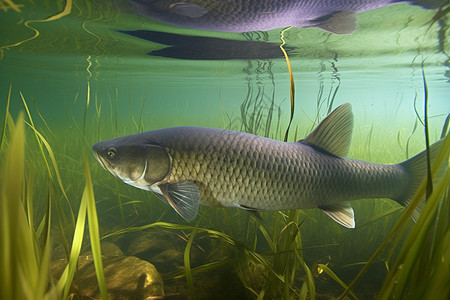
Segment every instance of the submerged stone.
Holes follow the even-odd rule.
[[[103,264],[105,278],[109,299],[118,300],[144,299],[148,297],[164,295],[163,281],[155,266],[148,262],[133,256],[115,256],[113,257],[104,257]],[[80,256],[78,265],[79,269],[78,276],[79,280],[73,283],[76,285],[76,291],[84,297],[91,299],[100,299],[101,295],[98,286],[96,274],[92,256]],[[54,262],[52,269],[53,276],[58,279],[63,271],[67,262],[65,259]]]
[[[180,270],[184,269],[184,253],[175,249],[167,249],[152,257],[152,261],[158,268],[162,273]]]
[[[111,242],[103,241],[105,242],[101,242],[101,252],[103,257],[108,257],[123,256],[124,254],[120,248],[115,244]],[[92,255],[92,253],[90,249],[81,254],[81,255],[88,256]]]
[[[164,235],[156,231],[150,231],[136,236],[134,239],[132,239],[126,251],[127,255],[131,255],[136,256],[142,259],[149,260],[155,255],[166,249],[174,248],[174,243],[168,240],[167,234]]]

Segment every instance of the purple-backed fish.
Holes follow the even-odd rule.
[[[406,206],[413,198],[427,174],[426,151],[399,164],[385,165],[345,158],[350,145],[353,125],[353,116],[350,104],[343,104],[329,115],[303,140],[287,143],[246,133],[221,129],[194,127],[175,127],[139,133],[97,143],[92,147],[95,157],[104,168],[128,184],[138,188],[154,192],[167,202],[186,220],[192,220],[197,216],[199,204],[223,207],[232,207],[255,211],[268,211],[319,208],[341,225],[351,228],[355,227],[354,213],[349,201],[366,198],[388,198]],[[445,140],[440,140],[430,147],[430,158],[434,158]],[[421,212],[418,207],[412,217],[417,218]]]
[[[133,5],[137,13],[155,20],[178,26],[197,29],[232,32],[263,31],[290,26],[297,27],[317,27],[338,34],[351,34],[356,28],[356,18],[354,14],[399,3],[407,3],[429,9],[437,8],[447,0],[334,0],[330,1],[320,0],[127,0]]]

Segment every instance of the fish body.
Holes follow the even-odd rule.
[[[419,5],[428,8],[437,8],[442,0],[343,0],[328,1],[318,0],[183,0],[128,0],[135,8],[138,13],[155,20],[174,25],[196,29],[233,32],[241,32],[262,30],[263,31],[290,26],[297,27],[318,27],[331,32],[341,34],[350,34],[356,29],[356,21],[355,14],[366,11],[403,2]]]
[[[401,164],[385,165],[345,158],[350,145],[353,123],[353,117],[350,104],[343,104],[322,121],[314,131],[303,140],[287,143],[241,132],[219,129],[195,127],[175,127],[144,132],[97,143],[93,147],[94,154],[103,167],[127,183],[139,188],[155,192],[168,202],[184,219],[191,220],[196,217],[199,203],[210,206],[233,207],[256,211],[320,208],[337,222],[351,228],[355,226],[353,211],[348,201],[365,198],[390,198],[406,206],[425,175],[425,157],[424,152]],[[439,149],[439,141],[433,148],[432,155]]]

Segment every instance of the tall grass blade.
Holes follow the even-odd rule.
[[[85,224],[86,219],[87,195],[87,190],[85,189],[83,193],[82,199],[80,205],[77,220],[75,226],[75,230],[71,249],[68,264],[65,269],[60,279],[57,284],[58,295],[61,295],[62,299],[66,299],[69,293],[70,287],[74,277],[77,266],[78,258],[80,253],[83,240]]]
[[[0,187],[0,217],[1,221],[0,236],[0,260],[1,264],[0,273],[0,290],[2,299],[48,299],[52,293],[48,278],[50,255],[50,236],[46,236],[41,248],[32,220],[32,184],[28,182],[25,173],[25,136],[23,115],[21,112],[16,127],[9,117],[8,122],[11,131],[10,142],[2,160]],[[46,225],[49,229],[50,219],[49,208],[47,208]]]
[[[428,198],[431,194],[433,190],[433,184],[431,174],[431,169],[430,152],[429,147],[430,149],[429,132],[428,109],[428,89],[425,76],[423,61],[422,62],[422,72],[424,91],[424,112],[425,134],[426,155],[427,163],[427,183],[426,196],[427,200]]]
[[[317,264],[317,268],[319,268],[329,275],[331,278],[345,289],[349,288],[327,265],[321,264]],[[351,296],[355,299],[359,299],[358,298],[351,290],[349,292]]]
[[[190,297],[190,299],[196,299],[195,291],[194,287],[192,274],[190,260],[190,250],[195,236],[197,231],[195,229],[191,234],[189,238],[188,242],[185,248],[184,255],[184,259],[185,275],[188,285]]]
[[[448,130],[450,121],[450,114],[448,114],[446,118],[442,129],[440,138],[442,139],[443,138],[447,135]]]
[[[71,218],[72,223],[74,223],[74,219],[73,210],[69,201],[63,185],[59,170],[54,153],[51,147],[47,141],[40,132],[36,129],[25,99],[21,92],[20,94],[21,98],[27,113],[30,123],[27,123],[34,132],[44,161],[46,165],[49,176],[52,182],[54,181],[52,173],[47,158],[43,149],[42,145],[43,143],[50,157],[56,177],[59,186],[70,208]]]
[[[91,247],[93,258],[98,284],[101,294],[103,300],[107,300],[108,296],[104,274],[102,260],[100,242],[100,238],[98,222],[98,218],[96,208],[95,199],[93,189],[92,182],[89,169],[88,160],[85,152],[84,155],[84,164],[86,180],[86,185],[84,194],[82,202],[85,201],[87,202],[87,209]]]
[[[0,152],[2,148],[5,136],[6,131],[6,127],[9,113],[9,109],[10,101],[11,96],[12,84],[10,84],[6,105],[5,116],[3,125],[2,134],[0,140]]]
[[[2,165],[0,198],[1,200],[1,210],[0,247],[0,257],[2,266],[0,269],[0,285],[2,292],[2,298],[7,299],[16,299],[24,296],[18,281],[19,271],[22,261],[17,249],[19,241],[18,237],[18,233],[25,229],[24,223],[19,223],[18,217],[22,208],[22,196],[24,177],[24,136],[23,113],[18,118],[17,124],[11,133],[11,140],[3,158]],[[9,130],[15,125],[11,122]]]
[[[281,31],[280,38],[282,41],[282,45],[281,43],[280,48],[283,53],[285,57],[288,68],[290,80],[290,118],[287,129],[286,130],[284,138],[284,141],[287,142],[289,133],[289,131],[293,118],[294,114],[295,96],[295,85],[294,81],[293,74],[290,63],[287,53],[283,47],[285,44],[284,36],[284,32],[290,29],[292,27],[287,27]]]

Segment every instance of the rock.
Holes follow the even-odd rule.
[[[153,257],[151,261],[155,264],[162,273],[178,271],[184,269],[184,253],[174,249],[166,249]]]
[[[154,266],[150,263],[133,256],[125,257],[116,256],[104,259],[104,270],[107,288],[110,299],[144,299],[150,296],[160,296],[164,295],[163,283],[160,275]],[[94,265],[93,262],[80,269],[80,288],[84,294],[94,298],[100,298],[100,294],[98,289]]]
[[[103,265],[108,295],[110,300],[144,299],[148,297],[164,295],[163,281],[160,275],[154,266],[150,263],[133,256],[116,256],[112,257],[105,257],[103,260]],[[91,299],[100,299],[101,297],[97,282],[96,274],[92,256],[80,256],[78,265],[79,269],[78,276],[79,280],[77,282],[76,293],[82,296]],[[52,266],[52,273],[55,278],[59,278],[67,263],[65,259],[56,261]]]
[[[138,257],[145,260],[149,260],[155,255],[167,249],[174,248],[174,244],[168,240],[168,235],[161,235],[161,233],[156,231],[151,231],[140,234],[135,238],[131,241],[126,251],[127,255],[137,256]]]
[[[108,257],[123,256],[124,254],[120,248],[116,245],[114,243],[106,241],[102,241],[101,244],[101,253],[103,257]],[[83,252],[81,255],[86,256],[91,256],[92,254],[91,249],[88,250]]]
[[[106,241],[102,241],[101,244],[101,252],[103,257],[123,256],[124,254],[122,251],[118,246],[111,242]],[[52,260],[64,259],[67,257],[66,256],[63,245],[61,244],[60,244],[52,250]],[[91,256],[92,254],[90,247],[89,248],[89,249],[85,251],[82,252],[80,256]]]

